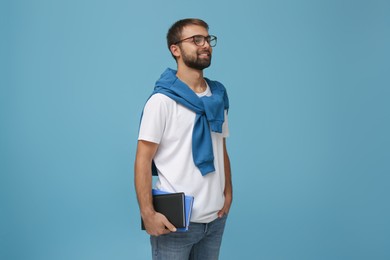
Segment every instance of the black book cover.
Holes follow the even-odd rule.
[[[168,193],[170,194],[153,195],[153,203],[155,211],[156,211],[162,214],[177,228],[185,228],[185,193]],[[144,224],[141,218],[141,226],[142,230],[145,230]]]

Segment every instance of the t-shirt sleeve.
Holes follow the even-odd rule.
[[[161,94],[153,94],[146,103],[143,112],[140,125],[139,132],[138,140],[143,140],[155,143],[160,143],[165,127],[167,112],[167,106],[165,101],[164,103],[164,96]]]

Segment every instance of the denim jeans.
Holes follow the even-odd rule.
[[[209,223],[190,223],[189,230],[186,232],[176,232],[158,236],[151,236],[150,238],[152,249],[152,256],[153,260],[185,260],[189,259],[193,260],[197,259],[208,260],[214,260],[218,259],[223,234],[227,216],[221,217]]]

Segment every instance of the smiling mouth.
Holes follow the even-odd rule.
[[[209,58],[210,57],[210,53],[201,53],[197,56],[204,58]]]

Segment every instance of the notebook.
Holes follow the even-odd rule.
[[[188,231],[192,210],[194,199],[194,197],[189,195],[185,195],[185,215],[186,223],[185,227],[181,228],[177,228],[177,231],[175,232],[184,232]],[[163,194],[167,194],[169,193],[164,191],[153,189],[152,192],[153,195]]]
[[[185,207],[185,196],[183,192],[175,193],[166,193],[156,194],[156,192],[153,192],[153,205],[155,210],[160,213],[164,215],[168,220],[170,222],[177,228],[186,228]],[[141,227],[143,230],[145,229],[144,224],[141,218]]]

